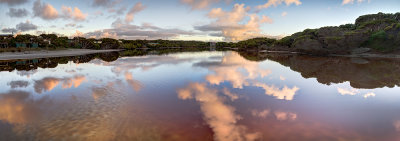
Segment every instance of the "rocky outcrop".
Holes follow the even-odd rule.
[[[292,50],[309,54],[317,55],[336,54],[351,54],[353,50],[360,48],[371,48],[369,51],[386,52],[396,51],[400,49],[400,13],[392,14],[387,14],[379,13],[377,14],[367,15],[359,17],[354,24],[349,24],[332,27],[323,27],[319,29],[307,29],[302,32],[299,32],[275,42],[275,44],[270,48],[286,46]]]
[[[323,49],[323,45],[319,40],[313,39],[312,39],[309,37],[303,37],[305,38],[297,39],[296,39],[294,44],[293,45],[296,51],[301,52],[312,53],[316,54],[320,54],[324,55],[328,53],[328,50],[324,48]]]

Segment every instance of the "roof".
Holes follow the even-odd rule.
[[[5,37],[6,35],[6,37],[10,36],[14,36],[11,34],[0,34],[1,37]]]

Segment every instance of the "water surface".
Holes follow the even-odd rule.
[[[226,141],[279,140],[400,140],[400,90],[398,86],[400,82],[400,65],[396,59],[376,59],[325,57],[315,57],[287,54],[252,53],[224,51],[179,52],[165,54],[155,51],[145,53],[132,51],[128,52],[86,55],[82,56],[26,60],[0,61],[0,140],[138,140],[203,141],[207,140]]]

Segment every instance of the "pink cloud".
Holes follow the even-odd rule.
[[[269,0],[268,2],[262,5],[257,6],[257,9],[263,9],[268,8],[272,6],[276,7],[281,4],[284,3],[288,6],[292,4],[299,5],[300,5],[303,3],[299,0]]]
[[[40,17],[46,20],[52,20],[58,18],[58,11],[51,5],[47,3],[42,3],[40,2],[42,1],[38,0],[34,2],[33,12],[34,10],[34,16]]]
[[[135,14],[145,9],[146,7],[141,4],[143,3],[139,2],[137,3],[130,9],[125,18],[125,21],[128,22],[128,23],[133,21],[134,17]]]
[[[75,7],[72,9],[71,7],[63,6],[62,5],[62,10],[64,18],[70,18],[76,21],[84,21],[88,15],[89,14],[86,14],[82,13],[80,9],[76,7]]]

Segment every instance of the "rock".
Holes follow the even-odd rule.
[[[355,64],[367,64],[370,62],[368,60],[361,58],[351,58],[351,62]]]
[[[323,44],[321,43],[317,40],[308,38],[303,38],[305,39],[297,40],[294,44],[294,48],[296,48],[296,50],[302,52],[317,55],[326,54],[328,53],[326,49],[323,48]]]
[[[368,52],[372,49],[369,48],[355,48],[357,49],[353,49],[351,52],[351,54],[360,54]]]

